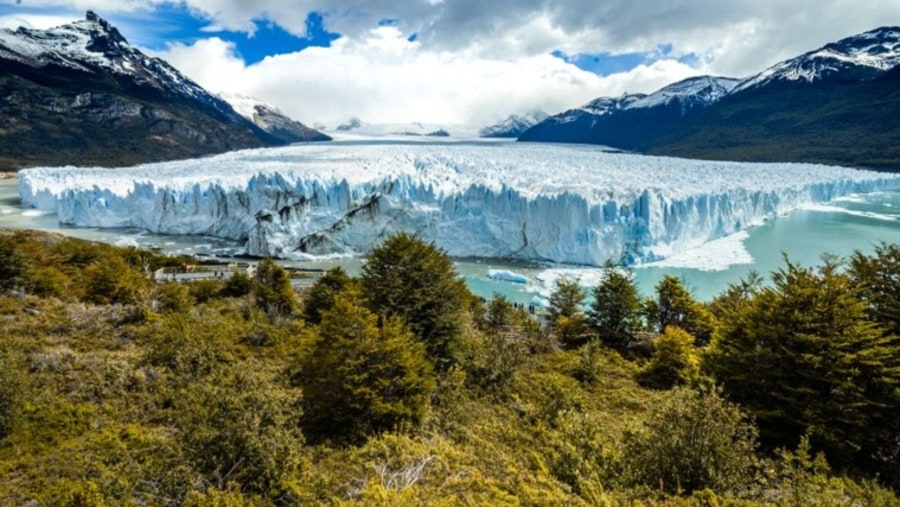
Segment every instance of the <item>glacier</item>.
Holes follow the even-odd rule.
[[[151,164],[122,169],[62,167],[25,169],[19,172],[19,191],[24,205],[56,214],[61,224],[107,228],[134,227],[165,234],[209,235],[245,242],[248,255],[295,259],[364,254],[392,232],[405,231],[432,242],[453,256],[520,259],[598,266],[608,261],[635,264],[660,260],[801,207],[821,204],[851,194],[900,189],[900,175],[820,165],[717,162],[610,153],[596,146],[514,143],[378,141],[374,140],[239,151],[206,158]]]

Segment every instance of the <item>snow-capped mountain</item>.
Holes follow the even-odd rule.
[[[278,108],[268,103],[252,98],[240,95],[220,93],[220,97],[230,104],[238,114],[249,120],[262,130],[287,143],[332,140],[330,137],[295,120],[282,113]]]
[[[515,114],[498,123],[482,128],[479,132],[480,137],[489,138],[517,138],[529,128],[546,119],[550,116],[542,111],[535,111],[521,115]]]
[[[852,80],[873,76],[900,65],[900,27],[884,27],[843,39],[792,59],[781,62],[742,82],[735,88],[735,92],[759,87],[779,81],[792,81],[813,82],[836,76],[849,76]]]
[[[577,109],[572,109],[546,119],[524,132],[519,138],[523,141],[580,142],[601,144],[626,149],[635,149],[641,139],[652,133],[658,133],[677,123],[692,110],[707,108],[727,95],[740,81],[729,78],[702,76],[687,79],[663,88],[651,94],[627,94],[617,98],[603,97],[594,100]]]
[[[798,161],[900,169],[900,127],[896,120],[900,115],[900,28],[886,27],[843,39],[776,65],[746,79],[699,77],[673,84],[649,95],[636,94],[613,98],[599,98],[581,107],[555,115],[529,129],[519,139],[525,141],[592,143],[648,153],[703,158],[760,161]]]
[[[655,107],[666,106],[677,102],[684,112],[694,107],[707,107],[717,102],[730,93],[742,82],[738,79],[723,77],[702,76],[689,78],[665,87],[654,93],[636,99],[625,105],[625,109],[646,109]]]
[[[85,19],[47,30],[28,29],[0,30],[0,82],[4,95],[0,105],[0,112],[9,126],[0,135],[0,165],[13,164],[17,166],[39,163],[112,163],[116,165],[201,155],[241,148],[281,144],[279,140],[265,133],[236,113],[227,102],[208,92],[161,59],[148,56],[129,44],[118,30],[89,10]]]
[[[353,117],[338,126],[332,131],[328,131],[333,135],[341,137],[353,136],[362,137],[416,137],[431,140],[438,138],[450,138],[457,139],[477,137],[477,133],[466,127],[455,125],[449,125],[433,123],[414,122],[404,123],[370,123],[362,120],[358,117]]]

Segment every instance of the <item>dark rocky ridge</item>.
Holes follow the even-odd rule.
[[[84,20],[48,30],[0,30],[0,117],[5,118],[0,128],[0,171],[40,165],[80,165],[123,166],[149,162],[195,157],[238,149],[282,145],[284,140],[261,129],[235,112],[227,102],[205,90],[162,60],[149,57],[130,45],[117,29],[91,11]]]

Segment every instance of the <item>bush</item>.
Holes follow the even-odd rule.
[[[644,386],[656,389],[669,389],[675,386],[692,384],[699,378],[699,358],[694,344],[695,338],[683,330],[671,326],[666,328],[665,332],[653,340],[653,354],[649,363],[638,375],[638,381]]]
[[[223,287],[222,292],[225,297],[242,297],[248,295],[252,289],[253,285],[253,280],[245,273],[241,271],[235,271],[231,277],[227,279]]]
[[[635,484],[658,488],[669,493],[688,493],[706,488],[722,492],[739,490],[752,478],[755,462],[756,428],[736,406],[726,401],[715,391],[701,393],[685,388],[672,390],[670,396],[652,410],[641,424],[625,434],[623,458],[626,470]]]
[[[175,282],[167,282],[156,287],[155,294],[159,311],[165,313],[186,313],[191,307],[192,303],[189,294],[188,288]]]
[[[85,268],[84,273],[86,284],[85,299],[96,304],[133,304],[137,302],[141,289],[146,288],[147,281],[143,276],[131,268],[122,257],[112,254],[96,260]]]
[[[175,417],[179,425],[178,439],[194,464],[210,484],[221,490],[231,482],[236,482],[249,492],[276,495],[296,473],[300,467],[303,438],[299,430],[300,406],[298,392],[280,386],[271,379],[262,377],[252,367],[228,370],[186,387],[179,397],[175,409]]]

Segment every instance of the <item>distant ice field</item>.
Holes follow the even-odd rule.
[[[206,235],[245,242],[248,254],[295,259],[364,254],[388,234],[399,231],[417,234],[459,257],[503,258],[597,265],[609,260],[635,264],[665,259],[796,209],[820,206],[847,195],[900,188],[900,175],[807,164],[755,164],[701,161],[611,153],[596,146],[485,142],[410,142],[390,141],[347,141],[235,152],[212,157],[118,169],[88,168],[40,168],[21,171],[18,186],[23,203],[39,210],[57,213],[61,223],[86,227],[136,227],[156,233]]]

